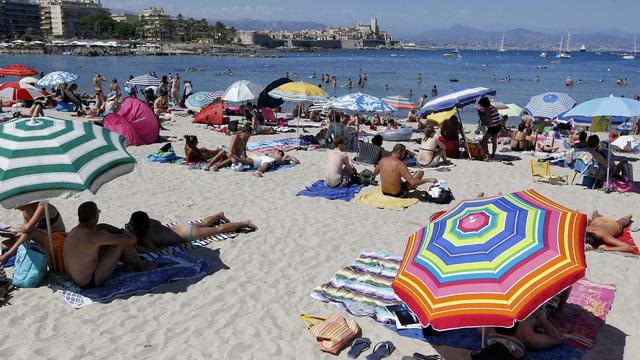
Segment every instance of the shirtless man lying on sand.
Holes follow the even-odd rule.
[[[118,262],[122,261],[130,271],[144,271],[154,269],[158,264],[151,262],[147,262],[140,258],[135,247],[136,241],[136,236],[108,224],[98,224],[100,211],[94,202],[85,202],[79,206],[78,211],[79,225],[72,229],[67,235],[63,249],[66,271],[76,284],[83,289],[95,288],[105,283],[111,276]]]
[[[633,252],[633,247],[630,245],[616,238],[623,233],[624,228],[628,227],[631,222],[632,215],[631,215],[618,219],[607,218],[601,215],[598,211],[594,211],[592,215],[590,224],[586,227],[585,248],[587,250],[601,249],[608,251]]]
[[[126,226],[127,230],[136,235],[139,240],[138,247],[148,251],[159,251],[162,246],[172,245],[210,237],[218,234],[238,231],[243,230],[252,231],[256,231],[257,227],[249,219],[239,222],[232,222],[221,212],[206,218],[201,223],[180,223],[167,227],[157,220],[149,218],[148,214],[141,211],[132,213],[129,222]],[[222,225],[215,225],[222,221]]]
[[[407,196],[411,190],[415,190],[421,185],[428,183],[436,183],[437,179],[431,178],[423,179],[424,171],[418,171],[414,176],[410,173],[406,164],[401,160],[407,155],[407,150],[405,146],[401,144],[396,144],[393,149],[391,155],[386,157],[382,158],[376,167],[374,172],[374,176],[380,175],[380,180],[382,191],[385,195],[395,197],[402,198]]]
[[[212,158],[204,169],[206,171],[212,170],[213,171],[218,171],[222,167],[229,166],[232,162],[231,158],[233,157],[245,159],[247,158],[246,150],[246,146],[250,137],[253,133],[253,129],[251,125],[245,124],[240,133],[233,135],[230,141],[229,150],[221,152]]]
[[[284,151],[280,150],[277,150],[268,155],[264,155],[253,158],[243,158],[232,155],[231,159],[234,165],[239,163],[250,167],[255,170],[253,175],[257,177],[262,177],[265,172],[269,171],[272,167],[294,163],[295,164],[300,164],[300,161],[294,157],[289,155],[285,155]],[[241,170],[243,168],[237,168]]]

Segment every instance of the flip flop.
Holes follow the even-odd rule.
[[[371,340],[367,338],[358,338],[356,339],[355,339],[347,355],[350,358],[356,358],[365,351],[370,348]]]
[[[393,343],[389,341],[384,341],[386,342],[381,342],[377,344],[374,348],[373,352],[366,357],[366,360],[379,360],[388,357],[396,349]]]
[[[441,360],[444,358],[440,355],[425,355],[418,353],[414,353],[412,359],[415,360]]]

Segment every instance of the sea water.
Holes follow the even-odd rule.
[[[48,73],[57,70],[69,71],[79,75],[78,83],[80,90],[93,91],[91,80],[95,72],[102,72],[108,80],[104,86],[106,92],[111,78],[118,78],[121,87],[130,74],[136,76],[152,71],[158,75],[179,73],[181,77],[192,81],[194,92],[224,90],[236,80],[247,79],[263,86],[289,72],[291,79],[320,84],[323,72],[338,78],[338,85],[335,89],[331,83],[321,85],[331,97],[358,91],[381,97],[395,95],[407,96],[412,89],[414,102],[425,93],[430,99],[432,86],[436,85],[440,94],[453,87],[487,86],[497,90],[496,99],[506,103],[516,103],[524,107],[531,96],[548,91],[568,92],[576,101],[581,102],[593,98],[611,95],[632,97],[640,94],[640,61],[625,61],[618,55],[607,53],[573,53],[572,58],[556,63],[555,54],[550,52],[548,58],[540,58],[537,51],[511,51],[499,54],[495,51],[461,51],[459,56],[444,56],[445,51],[376,50],[372,51],[274,52],[258,53],[278,56],[274,58],[218,56],[176,56],[82,57],[55,55],[47,56],[0,56],[0,65],[20,63]],[[475,122],[477,117],[470,106],[463,113],[464,122]],[[364,89],[356,87],[358,76],[366,74],[368,80]],[[565,86],[566,77],[574,79],[574,87]],[[617,85],[616,80],[626,78],[628,86]],[[345,87],[348,77],[354,82],[351,90]],[[418,72],[422,74],[422,82],[417,81]],[[229,69],[233,72],[232,77],[224,73]],[[186,72],[186,68],[193,68],[198,71]],[[502,81],[508,76],[512,77],[510,82]],[[10,81],[16,78],[5,78],[0,81]]]

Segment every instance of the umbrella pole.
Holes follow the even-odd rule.
[[[482,327],[481,340],[481,349],[485,347],[485,327]]]
[[[611,153],[612,155],[611,146],[611,132],[609,129],[608,155],[607,153],[607,177],[605,189],[604,189],[607,194],[610,190],[610,175]],[[611,120],[609,118],[609,122],[608,126],[610,130],[611,123]]]
[[[465,143],[465,148],[467,152],[469,159],[472,159],[470,152],[469,146],[464,132],[464,127],[463,129],[462,134],[464,145]],[[459,112],[459,110],[456,106],[456,113],[460,122],[460,123],[462,127],[462,121],[461,116]]]
[[[52,234],[51,227],[49,209],[49,205],[48,201],[44,201],[45,217],[47,228],[47,233],[48,237],[49,247],[51,258],[51,270],[55,271],[56,267],[56,262],[55,255],[54,246],[52,238]]]

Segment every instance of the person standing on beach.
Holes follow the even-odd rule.
[[[176,75],[172,80],[171,87],[171,100],[174,105],[178,105],[179,104],[179,100],[180,82],[181,78],[177,72]]]
[[[480,147],[483,154],[483,158],[487,158],[488,150],[488,142],[490,138],[492,142],[492,152],[490,157],[494,158],[498,145],[497,138],[502,128],[502,119],[497,109],[490,104],[490,99],[486,97],[482,97],[478,102],[479,108],[479,113],[481,116],[481,123],[485,126],[487,126],[487,130],[480,143]]]
[[[191,81],[187,80],[184,80],[184,91],[182,99],[180,103],[180,105],[183,109],[185,107],[185,103],[188,98],[192,95],[193,91]]]
[[[111,93],[115,93],[119,98],[121,95],[121,91],[117,78],[113,78],[111,83],[110,85],[109,92]]]
[[[96,73],[93,79],[93,83],[95,92],[96,102],[96,106],[95,104],[96,109],[101,109],[105,100],[106,100],[104,95],[102,86],[105,79],[103,75],[100,72]]]

